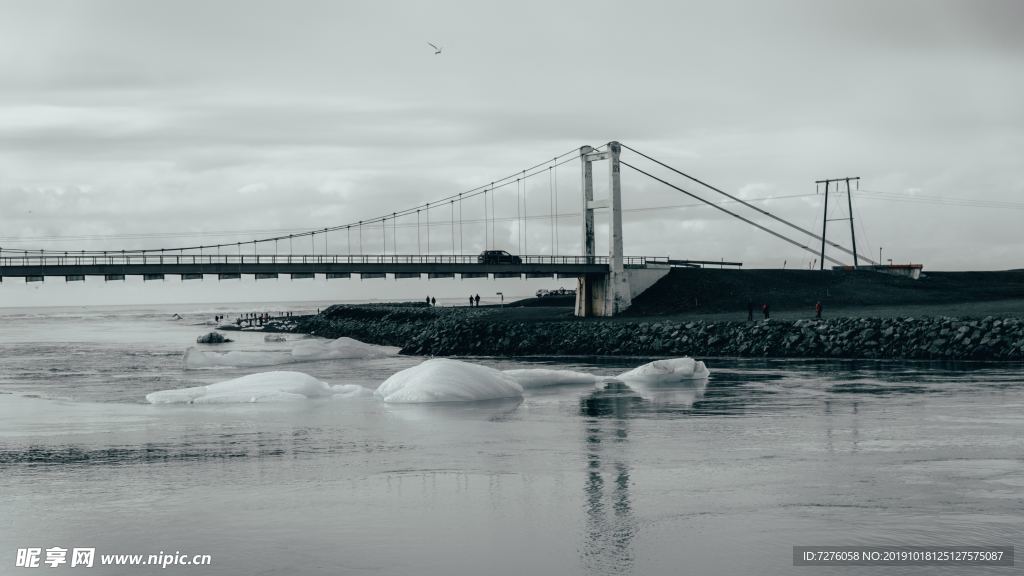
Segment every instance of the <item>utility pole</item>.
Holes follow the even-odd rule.
[[[821,257],[821,270],[824,270],[827,222],[829,221],[828,216],[828,196],[831,184],[835,182],[837,191],[840,191],[839,182],[845,182],[848,201],[848,218],[838,218],[833,220],[849,220],[853,256],[855,269],[859,264],[856,246],[854,223],[854,217],[852,209],[852,196],[850,184],[851,181],[856,181],[858,189],[860,177],[845,177],[841,178],[826,179],[815,181],[816,184],[825,183],[825,189]]]

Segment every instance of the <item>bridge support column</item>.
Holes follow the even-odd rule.
[[[576,309],[576,316],[613,316],[627,309],[631,303],[629,279],[624,267],[621,207],[620,144],[614,141],[608,144],[608,152],[596,152],[587,145],[580,149],[582,169],[583,247],[588,264],[594,261],[595,245],[594,209],[609,209],[609,273],[604,276],[585,276],[578,279]],[[593,191],[592,162],[609,159],[609,196],[604,199],[595,201]]]

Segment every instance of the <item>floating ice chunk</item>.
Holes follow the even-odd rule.
[[[334,399],[346,399],[362,397],[372,397],[374,393],[372,390],[360,385],[349,384],[347,385],[335,385],[331,386],[331,397]]]
[[[593,384],[599,380],[598,376],[586,373],[566,370],[544,369],[515,369],[504,371],[504,374],[510,377],[526,389],[549,386],[589,384]]]
[[[348,397],[367,393],[358,390],[362,386],[348,385],[331,386],[312,376],[300,372],[280,371],[253,374],[210,385],[182,389],[153,392],[146,396],[147,401],[153,404],[200,403],[234,403],[303,400],[310,398],[319,398],[340,395]]]
[[[637,381],[649,384],[657,384],[678,382],[684,380],[702,379],[709,377],[709,371],[702,361],[697,361],[688,357],[659,360],[642,365],[618,376],[617,379],[629,382]]]
[[[191,347],[186,350],[184,360],[186,369],[194,369],[217,367],[256,367],[277,365],[298,362],[337,359],[370,359],[383,358],[397,355],[400,349],[396,347],[372,345],[350,338],[342,337],[335,340],[313,339],[305,339],[295,342],[289,350],[269,350],[265,351],[239,350],[220,352]]]
[[[268,351],[264,352],[254,351],[235,350],[226,352],[219,352],[208,350],[204,350],[198,347],[191,347],[186,350],[184,357],[184,364],[187,369],[195,369],[217,367],[258,367],[295,362],[289,351]]]
[[[386,403],[401,403],[467,402],[522,397],[523,387],[511,377],[498,370],[480,365],[449,359],[438,358],[425,361],[418,365],[401,371],[391,376],[375,390],[375,395]]]
[[[284,342],[288,340],[285,335],[281,334],[268,334],[264,336],[264,341],[270,343]]]
[[[298,361],[328,359],[371,359],[388,357],[397,355],[400,349],[396,347],[382,346],[365,343],[348,337],[341,337],[334,340],[305,340],[295,343],[290,354]]]

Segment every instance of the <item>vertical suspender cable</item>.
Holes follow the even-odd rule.
[[[516,223],[517,227],[516,231],[517,249],[517,254],[522,254],[522,223],[520,213],[521,194],[520,189],[520,179],[516,179],[517,192],[516,203]]]
[[[550,223],[550,228],[551,236],[549,245],[549,249],[554,256],[554,227],[553,204],[552,172],[552,168],[548,167],[549,185],[549,215],[552,219]]]
[[[523,209],[522,213],[523,217],[522,222],[522,253],[525,255],[528,251],[528,212],[527,208],[528,204],[527,200],[528,198],[526,175],[526,170],[523,170],[523,186],[522,190],[523,202]]]
[[[553,174],[554,190],[553,194],[554,198],[554,236],[555,240],[554,245],[554,254],[558,256],[559,250],[559,243],[558,220],[559,216],[558,211],[558,165],[557,162],[553,168]]]

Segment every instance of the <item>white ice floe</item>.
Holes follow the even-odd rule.
[[[688,380],[707,379],[710,373],[702,361],[697,361],[688,357],[658,360],[642,365],[618,376],[616,378],[627,383],[640,382],[647,384],[664,384]]]
[[[370,359],[383,358],[397,355],[401,349],[397,347],[382,346],[365,343],[348,337],[341,337],[334,340],[323,340],[317,339],[303,340],[295,343],[290,354],[298,361],[328,359]]]
[[[388,403],[424,403],[471,402],[522,397],[525,389],[562,385],[589,385],[616,380],[644,396],[654,398],[685,396],[691,402],[701,394],[709,372],[704,363],[690,358],[678,358],[654,361],[612,378],[566,370],[542,369],[520,369],[503,371],[477,364],[438,357],[393,374],[373,392],[359,385],[330,385],[304,373],[280,371],[255,374],[206,386],[155,392],[145,397],[152,404],[179,403],[225,403],[274,401],[329,397],[342,398],[369,395]],[[370,345],[346,338],[333,341],[313,341],[314,346],[296,346],[292,351],[211,353],[192,349],[186,354],[186,361],[193,365],[198,361],[209,362],[212,353],[220,364],[209,363],[204,365],[260,365],[271,360],[275,363],[327,358],[373,358],[396,353],[398,349]]]
[[[400,349],[396,347],[372,345],[350,338],[342,337],[335,340],[307,339],[296,341],[289,350],[269,350],[265,351],[241,350],[221,352],[192,347],[187,349],[184,356],[185,367],[189,369],[197,369],[215,367],[251,367],[270,366],[298,362],[337,359],[372,359],[383,358],[397,355]]]
[[[172,390],[165,390],[151,393],[146,396],[147,401],[153,404],[178,404],[239,403],[297,400],[338,396],[350,397],[370,394],[368,390],[358,385],[340,385],[332,386],[312,376],[300,372],[280,371],[273,371],[249,375],[210,385]]]
[[[184,364],[187,369],[196,369],[218,367],[260,367],[295,362],[289,351],[256,351],[234,350],[226,352],[207,350],[195,346],[187,349],[184,355]]]
[[[509,376],[526,389],[550,386],[573,385],[587,385],[596,383],[601,378],[592,374],[567,370],[545,369],[513,369],[504,371],[505,375]]]
[[[480,365],[449,359],[438,358],[425,361],[418,365],[401,371],[388,378],[374,393],[377,398],[389,403],[425,403],[448,402],[468,402],[521,397],[523,393],[523,387],[514,379],[501,371]]]

